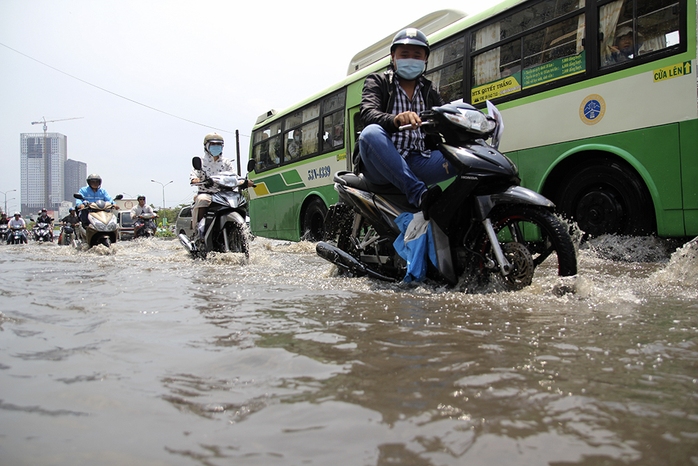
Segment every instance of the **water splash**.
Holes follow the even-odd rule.
[[[660,262],[667,261],[671,253],[676,247],[675,241],[663,239],[652,236],[639,237],[611,235],[605,235],[591,239],[583,245],[583,247],[600,258],[614,261],[635,262]]]
[[[664,267],[651,275],[650,280],[656,284],[665,285],[673,285],[685,287],[698,291],[698,236],[678,249],[672,254],[668,264]]]

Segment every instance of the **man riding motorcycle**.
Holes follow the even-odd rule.
[[[19,212],[15,212],[14,217],[8,222],[8,226],[10,230],[21,228],[23,237],[22,240],[23,243],[27,243],[26,223]],[[12,236],[10,232],[7,238],[8,245],[11,241]]]
[[[75,229],[77,224],[80,223],[80,218],[77,216],[75,208],[69,208],[69,214],[61,219],[61,224],[64,226],[69,226]],[[63,244],[63,233],[64,229],[62,227],[58,240],[58,244]]]
[[[91,174],[86,178],[87,186],[80,188],[79,193],[83,199],[76,199],[76,207],[80,212],[79,218],[84,228],[89,224],[87,215],[88,211],[84,208],[90,203],[102,200],[114,205],[114,201],[110,195],[101,187],[102,179],[99,174]],[[114,208],[118,209],[119,207],[115,205]]]
[[[138,237],[140,230],[147,224],[143,217],[144,215],[148,215],[149,218],[146,220],[152,220],[158,217],[154,212],[151,206],[146,205],[146,197],[143,195],[138,195],[137,200],[139,203],[130,210],[131,218],[134,222],[134,237]]]
[[[36,221],[37,225],[39,223],[45,223],[49,225],[49,232],[50,240],[53,241],[53,221],[54,219],[48,215],[47,210],[48,209],[44,208],[40,211],[40,213]]]
[[[204,138],[203,142],[205,153],[202,159],[202,165],[201,170],[193,169],[190,175],[190,184],[198,186],[198,192],[195,197],[194,204],[192,211],[192,229],[197,232],[199,223],[203,218],[207,208],[211,203],[212,198],[210,194],[216,191],[200,183],[207,177],[219,174],[223,172],[235,173],[235,168],[229,159],[222,157],[224,142],[223,137],[216,133],[209,133]],[[246,185],[242,188],[253,186],[252,180],[248,180]]]

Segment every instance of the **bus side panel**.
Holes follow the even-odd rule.
[[[681,162],[682,182],[683,186],[685,226],[687,236],[698,236],[698,119],[680,123]]]
[[[681,179],[681,164],[678,132],[679,128],[678,123],[596,137],[507,153],[519,167],[523,185],[537,191],[546,193],[546,186],[573,178],[574,173],[554,171],[565,159],[564,155],[577,158],[580,162],[595,154],[602,154],[614,158],[624,160],[635,168],[644,181],[653,199],[657,221],[658,235],[663,236],[684,236],[684,230],[681,210],[683,207],[682,186],[674,181]]]
[[[268,237],[276,237],[277,225],[277,220],[274,215],[274,197],[267,197],[265,198],[256,199],[254,202],[250,202],[249,212],[250,220],[250,225],[252,232],[256,235]]]

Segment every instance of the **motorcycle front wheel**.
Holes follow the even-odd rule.
[[[506,277],[500,273],[497,267],[492,268],[491,264],[496,262],[489,238],[483,228],[479,233],[472,249],[478,256],[477,266],[482,274],[494,278],[509,290],[519,290],[531,284],[535,269],[550,257],[556,261],[558,276],[571,276],[577,274],[577,258],[576,249],[569,232],[569,227],[546,208],[528,205],[506,205],[494,207],[489,217],[505,256],[514,268]]]
[[[246,258],[249,258],[249,241],[245,226],[236,223],[232,223],[226,226],[225,234],[227,235],[230,252],[244,254]]]

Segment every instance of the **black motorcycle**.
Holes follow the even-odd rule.
[[[461,103],[435,107],[421,115],[422,129],[436,141],[436,146],[455,168],[457,175],[426,212],[431,228],[434,261],[428,261],[426,278],[456,286],[462,279],[463,290],[474,290],[492,288],[499,290],[518,290],[532,283],[535,269],[547,259],[555,260],[559,276],[571,276],[577,273],[576,249],[570,235],[570,229],[554,213],[554,204],[542,195],[521,186],[516,165],[497,149],[503,128],[501,116],[495,107],[488,103],[489,116],[469,104]],[[418,213],[417,209],[410,205],[404,195],[391,185],[373,185],[361,175],[348,172],[340,172],[334,175],[335,188],[339,195],[339,202],[330,207],[326,219],[326,238],[315,246],[320,256],[337,265],[340,271],[358,276],[367,275],[379,279],[395,281],[405,278],[408,262],[397,253],[393,244],[402,232],[395,220],[404,212]]]
[[[6,241],[9,233],[9,228],[7,223],[2,223],[4,224],[0,224],[0,241]]]
[[[150,238],[154,236],[157,230],[157,227],[154,220],[157,216],[156,214],[152,213],[143,213],[134,220],[134,238],[138,238],[142,237],[146,238]]]
[[[27,232],[25,228],[18,226],[9,229],[6,242],[9,244],[25,244],[28,242],[27,237]]]
[[[74,246],[74,248],[78,248],[79,244],[76,233],[75,229],[78,225],[72,225],[68,223],[64,223],[61,228],[58,240],[58,245]]]
[[[178,234],[178,238],[187,251],[195,258],[205,259],[209,252],[226,252],[243,253],[247,259],[249,255],[249,232],[246,221],[248,209],[247,200],[242,193],[247,183],[247,177],[241,181],[234,173],[222,173],[218,175],[209,176],[205,174],[200,184],[216,191],[211,194],[213,202],[207,207],[203,225],[197,226],[190,239],[182,229]],[[192,161],[193,167],[197,170],[201,170],[202,165],[200,157],[194,157]],[[249,160],[247,170],[251,171],[254,167],[255,161]]]

